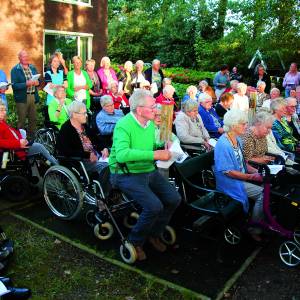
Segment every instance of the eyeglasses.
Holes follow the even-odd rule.
[[[147,108],[151,110],[155,110],[157,107],[156,103],[155,105],[149,106],[139,106],[142,107]]]
[[[296,105],[289,105],[286,107],[289,107],[294,109],[298,106]]]
[[[88,115],[87,112],[74,112],[74,113],[87,116]]]
[[[151,88],[150,86],[144,86],[143,89],[148,90],[152,89]]]

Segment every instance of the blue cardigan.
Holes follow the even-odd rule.
[[[215,138],[219,138],[221,134],[218,132],[218,128],[223,127],[223,122],[219,117],[216,112],[214,108],[212,108],[208,111],[200,104],[198,110],[203,122],[205,127],[209,133],[211,137]],[[217,127],[214,122],[212,115],[219,121],[220,125],[220,127]]]
[[[18,64],[12,68],[11,73],[11,79],[14,98],[17,104],[18,103],[26,103],[27,99],[27,93],[26,78],[24,73],[20,64]],[[35,86],[35,103],[39,103],[39,97],[37,88]],[[29,67],[31,69],[32,75],[33,75],[37,74],[37,70],[34,66],[30,64]]]
[[[229,177],[225,173],[232,170],[237,171],[241,171],[240,166],[237,160],[232,146],[224,133],[219,139],[214,150],[214,157],[215,165],[214,169],[216,180],[216,186],[217,190],[242,203],[245,212],[248,212],[249,204],[247,195],[245,187],[243,181]],[[242,144],[240,139],[238,137],[238,143],[240,148],[242,149]],[[247,170],[246,165],[243,159],[245,170]]]

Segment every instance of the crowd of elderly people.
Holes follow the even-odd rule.
[[[47,96],[46,105],[50,121],[59,129],[56,147],[61,155],[81,157],[88,171],[100,173],[107,164],[105,160],[108,156],[112,185],[122,190],[142,207],[142,214],[128,237],[135,247],[139,260],[144,260],[146,256],[143,247],[147,240],[158,251],[163,252],[167,249],[159,237],[180,202],[180,196],[174,188],[155,168],[155,160],[169,160],[171,156],[169,149],[170,142],[179,140],[183,144],[190,144],[201,147],[208,151],[214,150],[215,163],[214,170],[218,189],[241,203],[246,213],[249,208],[248,198],[255,201],[252,217],[256,221],[263,218],[261,177],[249,161],[267,164],[274,160],[272,154],[282,156],[290,165],[299,162],[300,152],[300,123],[296,110],[299,105],[296,90],[300,83],[300,73],[297,69],[297,65],[293,62],[283,81],[286,98],[282,97],[279,89],[271,85],[270,77],[263,65],[258,65],[249,87],[244,83],[235,66],[230,74],[228,65],[222,66],[213,81],[214,89],[204,80],[200,81],[198,86],[189,86],[181,102],[170,78],[165,77],[159,60],[153,60],[151,67],[144,71],[144,62],[139,60],[134,64],[130,61],[125,62],[124,67],[117,73],[112,67],[109,57],[103,57],[100,62],[100,68],[96,70],[95,60],[86,60],[84,69],[82,59],[75,55],[72,60],[74,68],[70,72],[66,67],[61,53],[56,53],[50,58],[49,67],[45,74],[45,82],[53,92]],[[34,138],[36,118],[36,104],[39,100],[38,89],[42,79],[33,77],[38,72],[31,63],[28,53],[23,50],[19,54],[19,63],[11,70],[11,77],[18,117],[17,129],[23,128],[28,117],[28,137]],[[164,145],[160,135],[161,118],[163,105],[174,105],[174,131],[169,141]],[[87,124],[89,110],[93,111],[97,135],[110,137],[111,141],[107,146],[95,147],[97,140]],[[1,101],[0,111],[5,110],[5,90],[0,90]],[[25,144],[20,135],[11,133],[15,138],[22,148]],[[255,93],[256,100],[255,107],[250,110],[250,99]],[[259,232],[253,230],[252,236],[259,241]],[[0,141],[9,138],[0,132]],[[210,139],[216,139],[216,143],[212,144]],[[10,132],[19,132],[14,129]]]

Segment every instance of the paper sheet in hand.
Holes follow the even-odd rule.
[[[103,159],[102,155],[98,160],[99,162],[103,162],[108,163],[109,162],[109,158],[107,157]]]
[[[48,94],[52,96],[53,96],[53,89],[50,87],[51,83],[48,83],[44,88],[43,90]]]
[[[33,74],[31,80],[34,81],[38,80],[40,78],[41,74],[35,74],[34,76]]]
[[[213,138],[209,139],[208,143],[214,148],[215,148],[217,141],[216,139],[211,139]]]
[[[7,294],[9,291],[4,284],[0,281],[0,297],[3,295]]]
[[[268,165],[269,169],[270,169],[270,173],[273,175],[275,175],[280,172],[283,168],[283,165]]]
[[[123,84],[124,86],[123,82],[120,81],[118,84],[118,93],[122,92],[123,88]]]
[[[151,89],[150,89],[153,94],[156,94],[158,92],[158,88],[156,82],[155,82],[151,84]]]
[[[7,89],[11,84],[12,83],[4,82],[0,82],[0,89]]]

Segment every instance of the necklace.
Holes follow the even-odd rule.
[[[233,148],[237,148],[238,147],[237,140],[235,144],[233,140],[230,136],[228,132],[227,135],[233,147]]]

